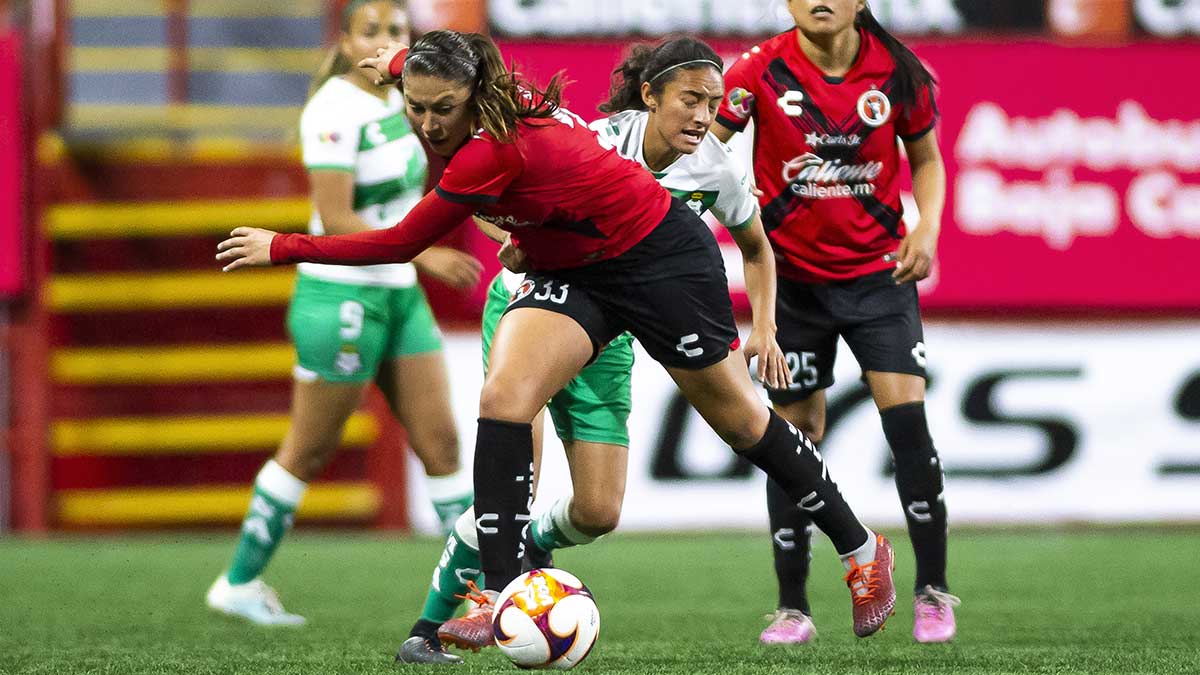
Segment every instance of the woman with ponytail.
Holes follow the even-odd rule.
[[[380,387],[428,477],[427,485],[436,513],[447,530],[472,503],[471,477],[459,467],[459,449],[439,331],[417,278],[417,270],[463,290],[478,283],[481,267],[473,257],[452,249],[434,247],[409,263],[362,267],[310,264],[300,265],[287,320],[296,351],[290,426],[274,457],[263,466],[255,481],[254,493],[232,561],[209,590],[206,600],[211,609],[262,625],[300,625],[304,618],[284,611],[274,591],[259,578],[275,552],[310,481],[319,475],[339,447],[345,422],[360,405],[365,387],[373,381]],[[392,40],[407,39],[408,22],[403,3],[391,0],[351,0],[341,13],[341,37],[323,62],[300,120],[303,159],[310,176],[313,210],[309,230],[315,236],[364,231],[390,225],[422,198],[426,179],[426,159],[419,138],[411,131],[398,90],[374,84],[374,73],[354,65]]]
[[[890,543],[860,524],[833,482],[816,447],[761,403],[749,378],[740,347],[720,251],[708,227],[690,207],[670,194],[647,170],[601,144],[581,118],[560,107],[557,79],[542,90],[505,68],[496,47],[483,36],[435,30],[408,49],[396,44],[362,63],[377,68],[381,81],[400,79],[410,121],[436,152],[450,160],[437,188],[391,229],[321,237],[238,227],[217,249],[226,270],[304,261],[363,264],[409,260],[473,214],[508,233],[508,245],[521,250],[528,273],[496,326],[480,402],[474,466],[475,518],[484,589],[476,601],[489,610],[501,589],[520,573],[533,486],[533,421],[543,407],[612,341],[628,330],[667,371],[692,405],[733,450],[775,478],[792,500],[806,504],[816,525],[829,535],[839,553],[852,563],[851,588],[871,601],[853,603],[856,634],[868,635],[882,627],[894,603]],[[412,636],[433,648],[436,636]]]
[[[637,45],[614,71],[611,99],[600,110],[614,113],[591,124],[603,143],[651,171],[659,183],[699,214],[710,211],[729,228],[742,251],[755,323],[743,353],[759,355],[759,379],[781,387],[788,381],[786,364],[774,337],[775,276],[772,253],[761,223],[747,172],[720,141],[706,134],[723,95],[722,62],[707,44],[691,38],[677,38],[655,46]],[[553,550],[590,543],[615,528],[621,514],[628,457],[633,352],[632,337],[626,332],[611,342],[546,406],[563,446],[576,490],[532,516],[526,550],[533,567],[545,566]],[[442,644],[476,650],[494,643],[490,605],[476,604],[462,618],[451,618],[471,591],[469,581],[480,565],[473,510],[468,512],[449,536],[436,568],[419,618],[396,657],[403,662],[427,662],[429,658],[420,638],[436,635]],[[499,319],[524,281],[524,275],[506,269],[493,280],[483,312],[482,337],[486,363]],[[502,243],[507,233],[481,220],[480,228]],[[535,422],[535,464],[540,456],[539,423]],[[507,250],[519,259],[519,248]]]
[[[956,634],[953,608],[959,600],[948,593],[946,577],[947,521],[940,462],[929,432],[924,409],[926,361],[916,283],[929,275],[936,248],[947,182],[935,132],[934,79],[914,54],[879,24],[864,0],[788,0],[788,7],[797,27],[749,50],[725,74],[726,98],[718,114],[716,133],[725,141],[755,121],[754,170],[766,229],[776,252],[778,275],[778,339],[794,372],[790,387],[768,391],[776,412],[817,441],[825,435],[826,390],[832,383],[838,336],[843,337],[856,357],[876,404],[895,465],[895,477],[916,558],[914,638],[919,642],[946,642]],[[805,643],[815,635],[805,590],[810,552],[810,517],[778,485],[768,480],[768,505],[779,588],[779,610],[761,638],[764,643]],[[904,146],[911,169],[913,190],[920,217],[917,226],[906,231],[899,194],[900,162],[897,138]]]

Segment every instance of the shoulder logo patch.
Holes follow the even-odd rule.
[[[731,110],[735,115],[741,119],[745,119],[749,117],[752,111],[755,99],[754,95],[744,88],[737,87],[730,91],[728,95],[728,102]]]

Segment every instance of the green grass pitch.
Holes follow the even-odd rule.
[[[832,549],[823,538],[816,549],[810,592],[819,633],[816,644],[805,647],[762,647],[755,641],[775,600],[769,548],[765,534],[615,535],[591,547],[559,552],[558,565],[580,576],[596,593],[603,621],[599,643],[578,672],[679,674],[788,673],[817,674],[1200,673],[1200,597],[1194,573],[1200,549],[1197,531],[1131,528],[1118,530],[955,533],[951,541],[951,590],[962,597],[958,641],[947,645],[916,645],[911,638],[912,550],[897,535],[899,607],[883,633],[861,641],[851,634],[848,596]],[[233,550],[233,533],[189,533],[169,536],[69,538],[40,541],[0,538],[0,673],[196,673],[200,674],[409,673],[428,669],[396,666],[391,658],[418,610],[441,543],[433,539],[299,533],[288,538],[265,578],[279,589],[287,607],[310,618],[302,629],[258,629],[206,612],[202,595]],[[462,673],[517,672],[493,649],[449,670]]]

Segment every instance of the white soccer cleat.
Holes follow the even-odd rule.
[[[225,574],[221,574],[206,593],[206,604],[211,609],[226,615],[241,618],[260,626],[303,626],[307,620],[302,616],[286,612],[283,607],[275,590],[257,578],[247,583],[234,585],[229,583]]]

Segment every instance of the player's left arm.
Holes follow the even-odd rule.
[[[786,358],[776,339],[776,271],[774,254],[760,217],[757,200],[752,194],[749,174],[728,148],[723,146],[721,150],[721,174],[718,197],[712,208],[715,216],[730,232],[742,255],[746,288],[752,310],[752,329],[744,350],[747,359],[758,355],[757,376],[759,381],[774,389],[784,389],[790,381]]]
[[[893,275],[897,283],[922,280],[929,275],[936,252],[946,194],[946,173],[936,134],[931,130],[918,139],[904,142],[912,173],[913,193],[920,216],[918,225],[909,231],[896,253],[897,267]]]
[[[766,386],[773,389],[783,389],[791,382],[785,356],[776,339],[777,328],[775,320],[776,274],[774,255],[759,214],[756,208],[749,224],[729,230],[742,255],[746,288],[752,310],[752,329],[744,350],[747,359],[758,355],[757,378]]]

